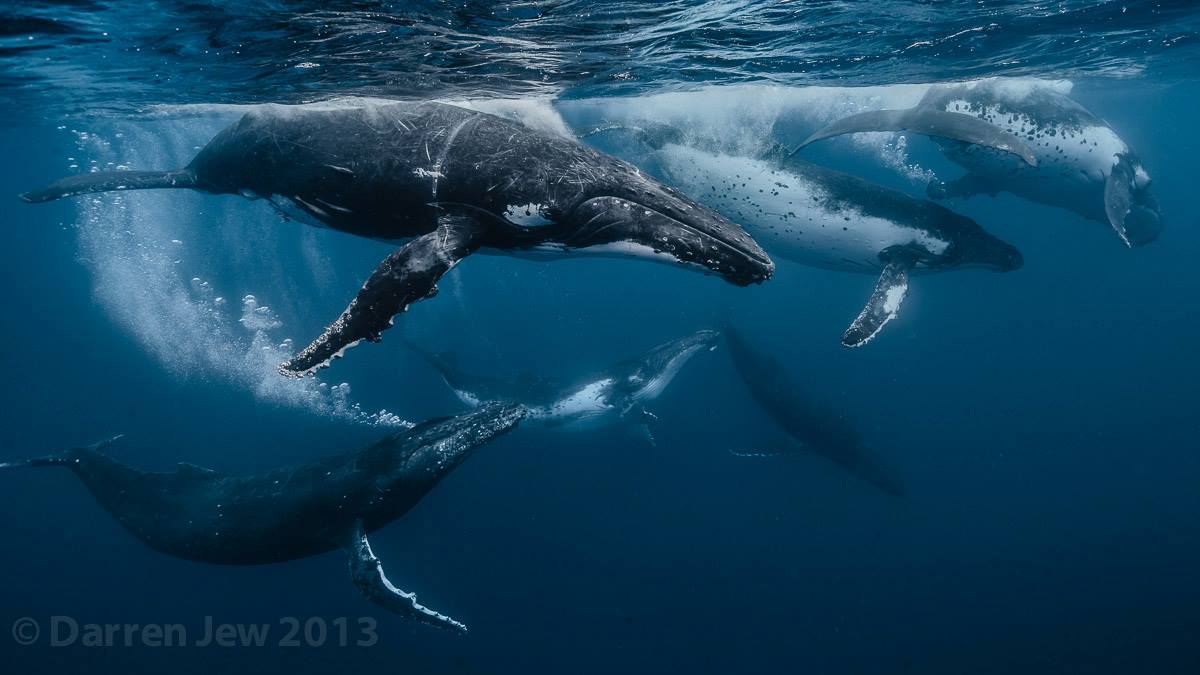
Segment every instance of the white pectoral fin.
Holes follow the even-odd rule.
[[[1106,215],[1111,226],[1127,247],[1132,247],[1125,223],[1132,206],[1132,197],[1133,167],[1126,157],[1122,156],[1113,167],[1105,181],[1104,199]]]
[[[842,341],[843,346],[854,348],[862,346],[874,338],[886,324],[897,316],[908,290],[908,274],[914,264],[914,260],[897,258],[888,263],[884,268],[868,301],[858,316],[851,324],[843,336]]]
[[[467,632],[467,627],[462,623],[446,615],[437,612],[418,603],[415,594],[398,589],[387,578],[380,562],[371,549],[361,521],[356,523],[346,546],[349,556],[349,566],[353,583],[367,598],[388,610],[410,619],[434,626]]]

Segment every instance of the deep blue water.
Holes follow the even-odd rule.
[[[454,3],[203,3],[171,1],[140,8],[109,2],[36,3],[0,10],[1,194],[10,196],[89,166],[178,167],[248,104],[366,97],[461,100],[544,127],[590,125],[603,115],[688,113],[690,122],[736,137],[766,120],[791,143],[870,87],[877,103],[905,99],[906,85],[991,76],[1053,79],[1120,133],[1150,170],[1167,227],[1155,243],[1129,251],[1105,225],[1007,195],[954,202],[952,207],[1022,250],[1026,266],[1013,273],[965,272],[916,278],[902,314],[868,347],[847,351],[837,340],[874,285],[872,277],[810,269],[780,259],[774,280],[748,290],[661,264],[601,258],[545,263],[477,255],[452,271],[436,299],[416,304],[393,331],[460,354],[477,371],[575,377],[729,317],[813,396],[846,417],[906,482],[906,498],[886,498],[814,455],[750,460],[728,452],[772,432],[721,349],[696,357],[656,404],[656,446],[616,429],[574,433],[524,427],[481,450],[405,517],[371,538],[395,583],[472,626],[466,637],[403,622],[358,596],[337,553],[266,567],[213,567],[162,556],[131,538],[67,471],[0,472],[0,670],[6,673],[252,672],[577,673],[1200,673],[1200,445],[1195,441],[1200,331],[1200,219],[1195,210],[1195,158],[1199,156],[1196,12],[1186,3],[880,3],[574,2]],[[6,207],[1,407],[7,436],[0,462],[126,433],[110,453],[128,463],[167,470],[182,460],[232,472],[251,472],[355,448],[385,434],[389,425],[464,409],[433,372],[391,332],[301,384],[274,375],[284,339],[308,340],[342,309],[389,246],[281,220],[263,203],[173,190]],[[375,617],[380,641],[372,647],[157,648],[17,646],[9,622],[58,615],[86,623],[180,623],[199,633],[205,621],[279,624],[281,617]],[[927,139],[914,137],[898,150],[893,140],[815,146],[809,158],[920,196],[922,171],[956,172]]]

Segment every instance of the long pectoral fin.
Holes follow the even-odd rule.
[[[1106,215],[1110,224],[1128,248],[1132,246],[1125,224],[1126,219],[1130,212],[1133,203],[1132,190],[1134,175],[1133,167],[1127,156],[1122,155],[1113,167],[1106,179],[1105,183],[1104,198]]]
[[[908,273],[916,262],[912,258],[895,258],[885,266],[870,298],[858,316],[849,327],[842,338],[842,344],[847,347],[860,347],[873,339],[886,324],[896,317],[907,292],[908,286]]]
[[[355,586],[371,601],[401,616],[434,626],[467,632],[467,627],[462,623],[448,616],[441,614],[418,603],[415,594],[396,588],[387,578],[378,559],[374,554],[365,533],[361,522],[357,522],[347,545],[350,573]]]
[[[627,423],[627,428],[630,434],[646,443],[652,447],[657,447],[657,442],[651,425],[658,422],[658,416],[641,406],[636,404],[627,408],[621,415],[621,419]]]
[[[413,302],[436,295],[436,282],[459,261],[479,248],[483,234],[477,222],[468,216],[446,214],[439,218],[439,226],[435,231],[417,238],[384,259],[340,317],[327,327],[324,333],[291,359],[280,366],[280,373],[291,376],[301,376],[325,367],[345,350],[363,340],[378,341],[382,332],[391,326],[394,316],[406,310]]]
[[[836,121],[814,133],[797,147],[796,151],[816,141],[849,133],[907,131],[989,147],[1016,155],[1031,166],[1037,166],[1037,158],[1031,148],[1017,137],[990,123],[968,114],[945,111],[916,108],[900,110],[882,110],[859,113]]]

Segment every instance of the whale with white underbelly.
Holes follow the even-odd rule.
[[[908,291],[909,274],[980,267],[997,271],[1015,270],[1023,265],[1019,250],[988,233],[974,221],[927,200],[917,199],[877,184],[792,157],[782,159],[741,157],[715,153],[676,143],[666,143],[653,154],[668,182],[714,210],[743,224],[770,253],[796,262],[816,267],[877,275],[879,279],[871,298],[843,336],[843,345],[853,348],[867,343],[897,314]]]
[[[814,133],[796,149],[821,139],[849,133],[881,131],[911,131],[933,137],[947,157],[968,171],[957,180],[931,182],[927,193],[934,198],[962,198],[1005,191],[1036,202],[1068,209],[1090,220],[1107,223],[1128,247],[1143,245],[1155,239],[1163,228],[1157,202],[1150,190],[1151,178],[1132,148],[1108,124],[1049,83],[1012,82],[1000,78],[972,82],[931,86],[917,106],[909,109],[867,111],[843,118]],[[996,129],[992,135],[963,133],[964,127],[976,128],[980,121]],[[1032,153],[1014,154],[1008,142],[996,139],[1018,138]]]

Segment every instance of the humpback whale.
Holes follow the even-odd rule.
[[[807,451],[819,455],[891,496],[904,496],[903,485],[893,472],[878,462],[862,442],[858,435],[837,413],[822,406],[787,375],[783,367],[775,358],[757,351],[731,326],[727,325],[723,330],[734,366],[754,400],[785,434],[781,439],[766,442],[765,446],[734,451],[735,455],[753,457],[781,455]]]
[[[1010,272],[1024,265],[1020,251],[987,232],[976,222],[928,200],[917,199],[863,179],[807,162],[776,147],[761,159],[713,153],[681,143],[678,130],[651,125],[629,127],[610,125],[587,132],[582,136],[614,130],[630,132],[653,153],[643,159],[660,167],[664,179],[722,214],[743,224],[773,254],[809,266],[877,275],[877,283],[865,306],[844,333],[841,344],[856,348],[869,342],[897,315],[908,292],[910,274],[976,268]]]
[[[519,405],[493,404],[456,417],[431,420],[388,436],[358,451],[258,475],[234,476],[183,463],[174,472],[150,473],[116,461],[101,452],[111,441],[33,459],[0,463],[0,470],[19,467],[60,466],[69,468],[80,478],[99,504],[125,528],[149,547],[175,557],[212,564],[244,565],[286,562],[342,548],[348,553],[351,581],[372,601],[389,610],[419,622],[465,632],[466,625],[418,603],[415,595],[393,586],[372,550],[367,535],[405,514],[446,475],[470,455],[473,450],[515,427],[526,413]]]
[[[653,443],[650,425],[657,417],[645,407],[661,394],[694,355],[716,348],[719,334],[711,330],[702,330],[685,337],[660,344],[638,357],[617,363],[597,374],[568,383],[535,376],[508,378],[473,374],[461,369],[452,353],[432,353],[409,343],[439,374],[447,385],[464,404],[476,406],[489,401],[503,401],[521,404],[527,411],[527,422],[574,431],[595,428],[619,422],[628,423]]]
[[[438,280],[458,262],[475,251],[553,257],[581,250],[608,255],[630,255],[693,266],[741,286],[762,282],[772,276],[773,262],[739,226],[647,176],[633,166],[578,143],[487,114],[441,103],[421,102],[323,110],[269,106],[255,109],[215,136],[184,169],[168,171],[122,171],[90,173],[69,177],[21,196],[30,203],[86,193],[129,189],[179,188],[268,199],[284,214],[304,222],[379,240],[407,243],[384,259],[346,309],[320,336],[280,367],[283,374],[300,375],[318,370],[362,340],[375,341],[410,304],[436,294]]]
[[[1109,125],[1063,93],[1047,85],[991,79],[975,82],[932,86],[913,109],[863,112],[837,121],[806,139],[797,150],[815,141],[842,134],[869,131],[908,131],[933,136],[947,158],[966,169],[968,173],[954,181],[930,183],[928,196],[939,199],[1007,192],[1040,203],[1066,208],[1088,219],[1109,224],[1127,246],[1141,246],[1157,238],[1162,226],[1157,202],[1150,190],[1151,178],[1136,155]],[[1032,149],[1032,156],[1019,152],[1026,162],[1015,161],[1008,139],[1017,135]],[[964,128],[978,129],[980,123],[992,126],[993,132],[967,133]]]

